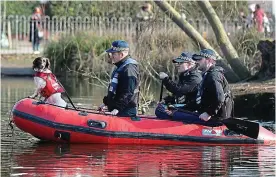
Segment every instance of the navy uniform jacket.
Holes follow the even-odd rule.
[[[116,109],[120,112],[130,108],[134,108],[137,107],[138,102],[139,76],[139,70],[138,65],[132,64],[128,64],[119,72],[117,90],[116,88],[116,93],[115,95],[108,91],[108,95],[103,99],[103,103],[107,106],[109,111],[113,111],[111,110]],[[118,67],[120,67],[129,56],[114,65]]]
[[[178,84],[173,81],[168,77],[163,80],[164,85],[168,91],[172,93],[174,98],[177,100],[177,103],[182,103],[186,104],[185,109],[195,109],[196,105],[196,96],[198,89],[198,87],[202,80],[201,72],[195,67],[179,74]],[[169,99],[169,97],[168,97],[164,99],[166,100],[165,101]],[[173,100],[169,103],[174,104]],[[186,97],[182,99],[183,95]]]
[[[210,115],[213,116],[215,115],[222,118],[228,118],[231,116],[233,105],[233,97],[228,83],[223,73],[223,68],[217,66],[213,66],[207,71],[206,76],[203,77],[202,90],[200,107],[200,111],[202,112],[206,112]]]

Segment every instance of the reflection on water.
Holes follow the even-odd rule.
[[[155,146],[119,146],[97,145],[78,145],[74,144],[70,145],[63,144],[59,145],[51,144],[33,144],[33,146],[26,148],[22,151],[18,152],[14,151],[11,158],[13,162],[11,170],[11,175],[25,174],[29,176],[92,176],[185,176],[227,176],[231,175],[242,176],[265,176],[269,175],[273,176],[275,173],[275,162],[274,158],[275,152],[274,148],[266,147],[261,147],[255,146],[251,148],[244,146],[240,147],[230,146],[187,146],[177,147],[163,146],[159,147]]]
[[[55,144],[41,143],[35,138],[15,128],[14,134],[11,138],[11,131],[7,126],[9,119],[9,111],[14,103],[21,98],[25,97],[34,91],[32,78],[23,78],[19,79],[9,78],[2,78],[1,91],[1,176],[146,176],[144,177],[153,176],[275,176],[275,147],[255,146],[177,146],[139,146],[127,145],[121,146],[99,145]],[[83,83],[79,81],[73,81],[64,85],[66,89],[72,97],[73,102],[89,106],[100,104],[106,89]]]

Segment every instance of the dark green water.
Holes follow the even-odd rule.
[[[171,146],[142,146],[126,145],[122,146],[118,145],[97,145],[89,144],[83,145],[75,144],[71,145],[42,143],[37,139],[15,128],[13,135],[10,128],[7,126],[9,121],[9,112],[15,102],[21,98],[25,97],[33,93],[34,87],[32,78],[1,78],[1,176],[79,176],[140,176],[151,177],[160,176],[164,177],[169,176],[269,176],[275,176],[275,146]],[[105,95],[106,89],[92,84],[87,84],[88,81],[72,80],[67,82],[62,81],[73,101],[76,105],[86,107],[92,107],[101,104],[102,97]],[[151,90],[154,97],[158,100],[159,91],[158,87]],[[263,122],[261,123],[273,129],[274,122]]]

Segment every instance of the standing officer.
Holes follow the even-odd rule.
[[[110,56],[111,61],[116,67],[112,74],[110,83],[108,89],[108,94],[103,99],[103,103],[99,108],[100,111],[105,105],[113,116],[114,115],[125,117],[136,116],[137,112],[138,99],[139,85],[139,71],[138,64],[136,60],[131,58],[129,54],[129,46],[127,42],[122,40],[117,40],[112,43],[112,47],[106,51]]]

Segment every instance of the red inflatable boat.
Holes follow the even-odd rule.
[[[194,124],[186,124],[179,122],[168,120],[160,120],[153,116],[141,116],[133,118],[119,117],[101,114],[96,111],[82,110],[75,110],[62,108],[36,101],[36,100],[26,98],[17,102],[12,110],[13,120],[17,127],[39,139],[57,142],[78,143],[91,143],[114,144],[150,144],[163,145],[202,144],[265,144],[263,145],[275,144],[275,134],[260,126],[259,134],[262,139],[255,139],[242,135],[236,134],[228,130],[225,126],[211,127]]]

